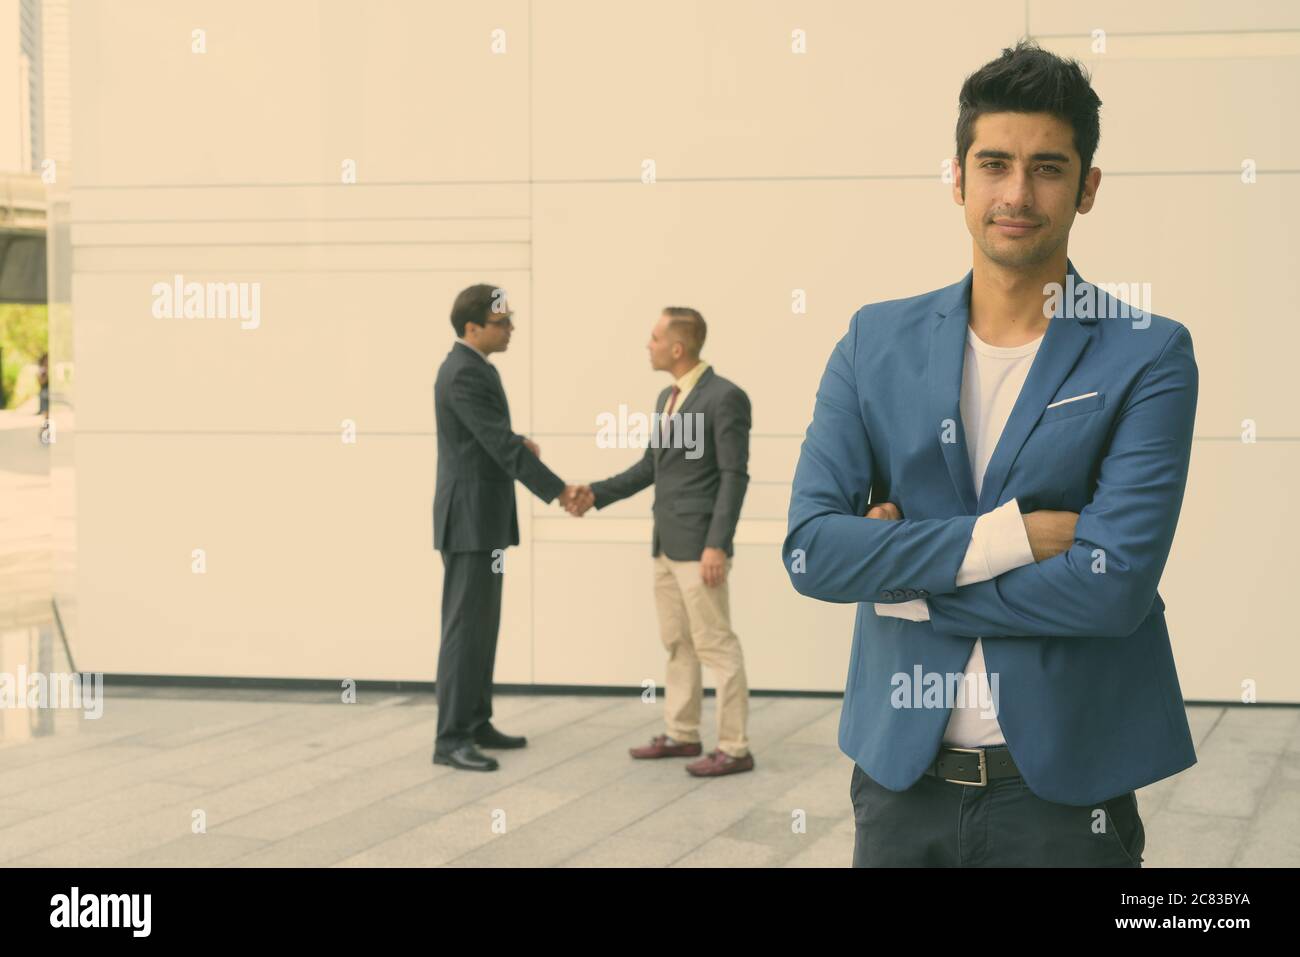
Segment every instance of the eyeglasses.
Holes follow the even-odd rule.
[[[485,324],[502,326],[510,328],[515,327],[511,316],[506,316],[499,319],[486,319]]]

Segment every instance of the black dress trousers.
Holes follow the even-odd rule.
[[[984,787],[969,786],[924,775],[910,788],[899,793],[876,782],[855,763],[850,788],[856,826],[853,867],[1141,867],[1146,835],[1133,791],[1090,806],[1065,805],[1047,801],[1032,793],[1020,775],[992,780]]]
[[[464,743],[472,743],[475,730],[488,723],[492,715],[491,694],[503,588],[503,571],[493,571],[494,556],[491,551],[440,552],[444,565],[440,651],[437,668],[436,689],[438,709],[435,748],[439,753],[447,753]]]

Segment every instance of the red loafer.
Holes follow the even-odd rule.
[[[730,756],[719,750],[714,750],[707,756],[686,766],[687,772],[695,776],[716,776],[753,770],[755,764],[752,754],[747,754],[743,757],[737,758]]]
[[[668,735],[662,734],[652,739],[649,745],[629,749],[629,753],[633,758],[642,759],[653,759],[669,757],[687,757],[701,755],[703,746],[698,742],[678,742],[668,743]]]

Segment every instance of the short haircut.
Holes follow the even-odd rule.
[[[959,112],[956,129],[957,153],[962,173],[962,194],[964,198],[966,155],[973,143],[976,118],[985,113],[1010,112],[1026,113],[1043,112],[1051,114],[1068,123],[1073,129],[1075,148],[1082,160],[1075,206],[1081,201],[1087,174],[1100,139],[1099,109],[1102,103],[1091,87],[1089,74],[1078,61],[1064,58],[1042,49],[1032,42],[1022,40],[966,78],[959,93]]]
[[[465,289],[459,293],[454,302],[451,313],[451,323],[458,337],[464,338],[466,325],[471,322],[478,325],[485,325],[494,304],[499,299],[504,303],[506,299],[505,292],[500,287],[487,284],[476,284]]]
[[[701,314],[693,308],[672,306],[664,308],[663,313],[669,317],[668,329],[682,342],[687,354],[692,357],[698,357],[704,344],[707,332],[707,326]]]

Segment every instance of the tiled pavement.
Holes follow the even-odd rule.
[[[848,866],[854,829],[848,791],[852,762],[837,749],[838,698],[753,697],[749,730],[757,770],[710,781],[691,778],[679,758],[647,763],[630,759],[626,750],[661,730],[659,707],[641,703],[639,690],[624,697],[497,695],[494,724],[530,739],[524,750],[496,752],[502,768],[494,773],[467,772],[430,764],[436,710],[431,696],[362,692],[354,705],[319,692],[122,689],[109,696],[100,720],[60,711],[50,734],[0,744],[0,865],[327,866]],[[1138,792],[1147,831],[1145,866],[1295,866],[1300,860],[1300,716],[1296,709],[1197,707],[1188,709],[1200,761],[1194,768]],[[704,727],[711,727],[713,698],[707,698]]]

